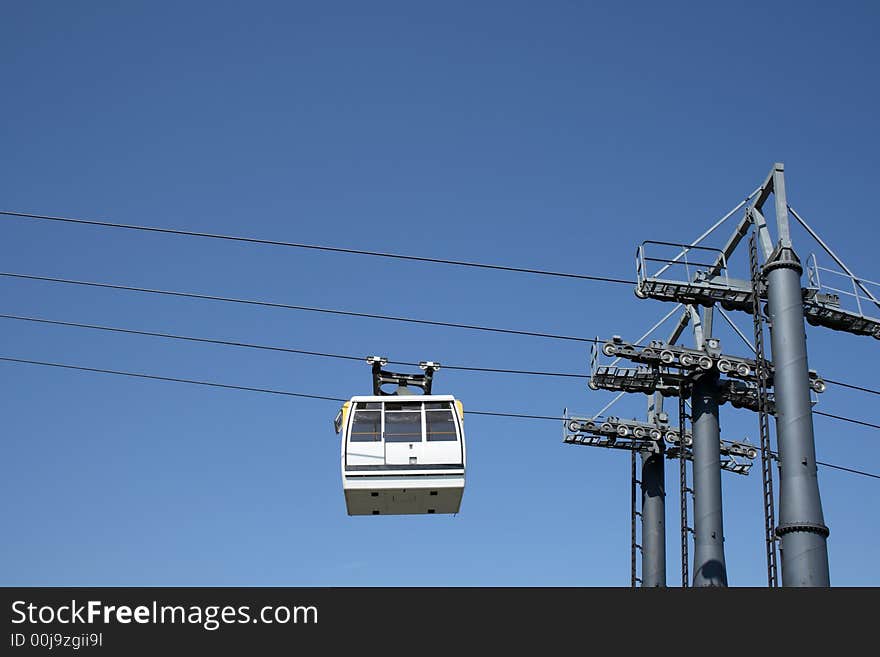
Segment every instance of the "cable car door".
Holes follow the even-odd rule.
[[[453,403],[448,401],[425,401],[425,410],[426,441],[423,447],[423,463],[434,465],[463,466],[464,461],[463,446],[459,425],[454,415]]]
[[[384,427],[385,463],[389,466],[416,466],[422,462],[422,442],[423,430],[421,402],[385,402],[384,417]]]
[[[346,466],[367,466],[380,467],[384,465],[384,452],[382,438],[382,403],[368,402],[356,402],[346,447]]]

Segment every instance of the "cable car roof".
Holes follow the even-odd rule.
[[[349,402],[387,402],[394,403],[409,402],[432,401],[457,401],[455,397],[451,395],[433,395],[414,394],[412,395],[406,395],[356,396],[351,398]]]

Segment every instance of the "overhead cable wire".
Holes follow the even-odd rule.
[[[329,358],[364,361],[364,357],[359,357],[291,348],[209,338],[198,337],[109,326],[56,320],[46,318],[23,316],[7,314],[0,314],[0,318],[12,320],[67,327],[71,327],[133,335],[155,337],[160,338],[254,349],[324,357]]]
[[[0,361],[43,366],[64,369],[122,376],[168,382],[181,383],[227,389],[311,399],[344,402],[349,400],[334,397],[293,392],[271,389],[235,385],[189,379],[123,371],[101,368],[97,368],[9,357],[0,357]]]
[[[818,460],[815,462],[819,465],[851,473],[873,478],[880,479],[880,475],[867,472],[843,466],[832,464]],[[772,458],[779,460],[779,455],[777,451],[770,450],[769,452]]]
[[[158,295],[256,306],[309,312],[383,320],[469,330],[588,343],[595,343],[597,339],[520,330],[403,317],[297,305],[259,300],[237,298],[195,293],[147,288],[123,285],[8,272],[0,272],[1,277],[47,282]]]
[[[448,365],[442,365],[443,368],[451,370],[506,374],[569,378],[586,379],[590,377],[586,374],[582,374],[566,372],[559,372],[537,371],[496,368],[479,367]],[[392,364],[409,365],[417,365],[417,364],[394,361],[388,361]]]
[[[324,352],[277,346],[176,334],[141,330],[110,326],[82,323],[0,313],[0,319],[30,322],[57,326],[78,328],[134,335],[218,345],[329,358],[365,362],[365,357]],[[477,372],[586,379],[587,374],[536,371],[467,366],[448,365],[442,364],[443,369]],[[388,361],[389,364],[410,366],[419,367],[419,362]]]
[[[514,418],[559,421],[565,421],[570,418],[551,416],[525,414],[507,413],[482,411],[464,410],[465,414]]]
[[[292,397],[312,399],[325,401],[344,402],[349,400],[342,398],[328,396],[308,394],[275,389],[227,384],[215,382],[124,371],[102,368],[98,368],[34,360],[0,356],[0,362],[43,366],[70,370],[121,376],[165,382],[181,383],[216,388]],[[531,419],[553,421],[564,421],[571,418],[538,415],[466,410],[465,414],[511,418],[518,419]],[[859,475],[880,479],[879,475],[841,466],[818,461],[817,464]]]
[[[327,401],[345,402],[349,399],[329,396],[300,393],[274,389],[236,385],[184,378],[163,376],[103,368],[98,368],[27,359],[0,356],[0,362],[35,365],[70,370],[121,376],[158,381],[180,383],[217,388],[311,399]],[[563,417],[471,410],[466,410],[465,414],[515,418],[561,421],[567,420]]]
[[[817,465],[819,465],[834,469],[840,470],[846,472],[864,476],[873,478],[880,479],[880,474],[875,474],[851,468],[819,461],[816,461]]]
[[[120,327],[67,321],[36,317],[0,313],[0,319],[4,319],[52,325],[168,339],[287,353],[363,362],[365,357],[253,343],[142,330]],[[589,375],[567,372],[558,372],[482,367],[444,364],[443,368],[449,370],[554,377],[586,379]],[[880,395],[880,391],[831,379],[823,378],[826,383],[873,394]],[[389,364],[417,367],[419,362],[399,361],[389,360]],[[601,415],[608,408],[603,408],[597,415]],[[820,410],[815,413],[821,414]]]
[[[475,268],[602,282],[619,284],[636,285],[635,281],[611,277],[588,275],[528,268],[437,258],[322,245],[256,238],[150,226],[128,224],[98,220],[0,210],[0,215],[4,216],[91,226],[182,236],[302,249],[385,258]]]
[[[823,380],[827,383],[855,390],[866,392],[871,394],[880,395],[880,391],[856,385],[846,383],[825,378]]]
[[[880,425],[875,424],[842,416],[815,410],[813,412],[814,414],[839,420],[859,425],[877,429],[880,429]]]
[[[195,380],[144,374],[99,368],[95,368],[8,357],[0,357],[0,361],[47,366],[59,368],[117,375],[156,380],[191,384],[250,391],[335,401],[347,401],[346,399],[340,398],[280,391],[261,388],[255,388],[207,382]],[[468,411],[473,414],[553,420],[565,420],[566,418],[554,416],[544,416],[477,411]],[[813,410],[814,414],[820,415],[873,428],[880,429],[880,425],[873,424],[838,415],[831,414]],[[601,417],[598,413],[595,417]]]

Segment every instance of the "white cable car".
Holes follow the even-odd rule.
[[[344,493],[348,515],[451,514],[459,512],[465,481],[466,453],[463,426],[463,407],[452,395],[431,395],[432,373],[439,368],[439,364],[428,362],[419,363],[425,374],[395,374],[381,369],[387,362],[385,358],[371,357],[366,361],[373,365],[374,395],[356,396],[344,404],[334,423],[337,433],[341,433],[341,467]],[[395,382],[399,387],[395,393],[386,393],[380,386]],[[421,388],[425,394],[417,395],[408,390],[408,384]]]

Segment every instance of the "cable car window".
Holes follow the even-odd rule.
[[[385,438],[386,442],[421,442],[422,438],[422,431],[421,412],[420,411],[398,411],[386,412],[385,417]]]
[[[425,405],[426,410],[436,410],[447,409],[451,408],[451,402],[426,402]]]
[[[381,440],[381,411],[377,410],[362,410],[358,406],[354,416],[350,438],[350,442],[372,442]]]
[[[447,408],[443,410],[426,410],[426,419],[427,441],[457,441],[457,434],[452,412],[446,403]]]
[[[385,411],[409,411],[420,412],[422,406],[422,402],[385,402]]]

